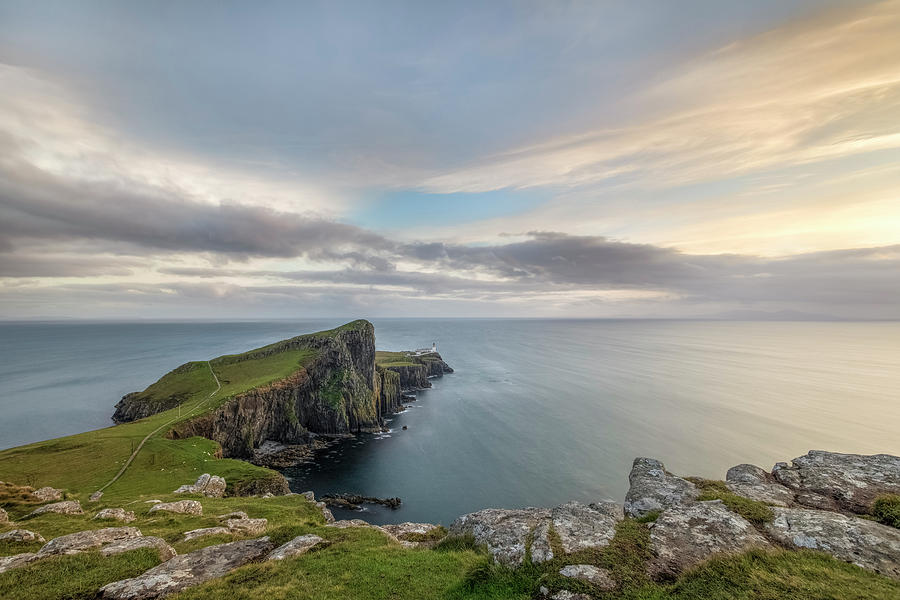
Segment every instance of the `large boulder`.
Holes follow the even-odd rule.
[[[549,519],[543,520],[534,531],[531,552],[531,559],[534,564],[551,560],[554,556],[550,536],[551,529],[557,534],[563,552],[567,554],[590,548],[600,548],[608,545],[614,536],[617,523],[624,518],[623,508],[618,503],[610,502],[595,503],[588,505],[578,502],[570,502],[551,509]]]
[[[267,519],[263,518],[235,518],[224,521],[227,528],[234,533],[251,536],[260,535],[265,532],[267,525]]]
[[[202,515],[202,505],[197,500],[181,500],[181,501],[165,503],[158,503],[153,505],[148,512],[150,514],[157,512],[169,512],[183,514]]]
[[[295,557],[304,554],[315,547],[323,543],[325,540],[319,536],[311,534],[307,534],[296,537],[275,549],[268,555],[267,560],[280,560]]]
[[[74,533],[54,538],[40,549],[38,553],[39,557],[68,554],[75,554],[100,547],[107,543],[127,539],[142,537],[141,531],[134,527],[112,527]]]
[[[151,548],[157,550],[161,561],[165,562],[177,555],[174,549],[162,538],[150,536],[125,539],[113,542],[103,546],[100,551],[103,556],[110,556],[140,549],[147,548]]]
[[[43,542],[46,540],[38,533],[23,529],[14,529],[0,534],[0,541],[24,543],[37,542]]]
[[[221,477],[205,473],[200,476],[194,484],[182,485],[172,493],[179,494],[186,493],[201,494],[208,497],[223,497],[226,489],[226,481]]]
[[[486,545],[490,553],[497,562],[509,566],[517,566],[523,563],[526,552],[526,543],[536,527],[550,519],[551,511],[545,508],[527,508],[523,509],[487,509],[461,516],[453,522],[449,530],[452,535],[472,535],[477,543]]]
[[[868,520],[825,511],[796,508],[774,508],[775,519],[766,525],[766,530],[773,539],[784,545],[823,551],[837,558],[895,578],[900,578],[900,530]]]
[[[107,508],[100,511],[94,516],[94,520],[115,520],[127,523],[134,521],[136,517],[134,511],[127,511],[122,508]]]
[[[42,506],[36,509],[29,514],[28,517],[49,513],[53,513],[69,515],[79,515],[83,514],[83,510],[80,504],[77,500],[73,500],[69,501],[62,501]]]
[[[177,556],[137,577],[111,583],[101,588],[100,592],[101,598],[116,600],[150,600],[162,597],[225,575],[232,570],[249,563],[261,560],[272,550],[274,546],[267,537],[257,539],[245,540],[206,547],[188,554]]]
[[[885,454],[869,455],[844,454],[813,450],[806,455],[793,459],[792,464],[778,463],[773,470],[773,475],[778,482],[797,492],[797,502],[818,508],[829,508],[830,503],[842,510],[864,514],[868,513],[875,498],[883,494],[900,494],[900,457]]]
[[[653,579],[659,580],[670,579],[716,554],[736,554],[753,548],[769,546],[767,540],[755,530],[751,523],[729,510],[718,500],[668,507],[651,526],[651,547],[653,556],[648,565],[648,572]]]
[[[639,457],[635,459],[629,477],[630,488],[627,493],[624,506],[625,513],[632,517],[638,518],[655,511],[660,511],[670,507],[692,502],[699,496],[699,491],[694,484],[684,479],[677,477],[666,471],[665,466],[660,461],[650,458]]]
[[[0,574],[13,569],[25,566],[39,559],[38,555],[35,553],[23,553],[9,556],[0,556]]]
[[[63,490],[58,489],[47,486],[33,491],[31,495],[39,499],[40,501],[45,502],[57,501],[62,500]]]
[[[726,476],[726,486],[736,494],[757,501],[772,505],[786,507],[794,504],[794,494],[791,490],[777,482],[773,476],[758,466],[747,464],[740,464],[729,469]]]

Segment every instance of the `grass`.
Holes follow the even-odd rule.
[[[894,494],[887,494],[878,497],[873,503],[872,516],[880,523],[900,529],[900,495]]]
[[[696,485],[701,493],[698,499],[702,501],[715,500],[721,500],[726,507],[757,526],[770,522],[774,519],[774,514],[770,507],[765,503],[749,499],[731,492],[724,482],[692,477],[686,478]]]

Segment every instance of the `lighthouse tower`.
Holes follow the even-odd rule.
[[[434,353],[436,353],[436,342],[433,342],[431,350]]]

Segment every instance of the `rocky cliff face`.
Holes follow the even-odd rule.
[[[307,443],[311,434],[347,434],[381,430],[384,416],[401,409],[401,376],[396,372],[375,367],[374,327],[366,321],[357,321],[328,335],[316,334],[298,337],[264,349],[265,352],[278,352],[286,349],[311,349],[316,351],[316,358],[289,377],[235,396],[217,409],[178,426],[169,434],[175,438],[199,435],[220,442],[225,457],[249,458],[262,441],[271,440],[287,444]]]
[[[406,364],[395,365],[387,364],[380,367],[382,370],[395,372],[399,377],[399,384],[402,391],[407,392],[431,387],[430,378],[442,376],[446,373],[452,373],[453,369],[445,362],[437,352],[421,356],[409,355],[406,359]]]

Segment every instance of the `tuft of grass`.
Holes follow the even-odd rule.
[[[873,504],[872,511],[872,516],[880,523],[900,529],[900,495],[894,494],[887,494],[877,497]]]
[[[449,552],[470,551],[482,554],[486,554],[487,550],[486,546],[478,544],[472,534],[467,534],[463,535],[450,535],[445,537],[435,546],[434,550],[444,552]]]
[[[661,510],[653,510],[642,516],[635,519],[638,523],[648,523],[655,522],[658,518],[662,512]]]
[[[724,481],[710,480],[693,477],[686,478],[699,488],[701,493],[698,499],[702,501],[715,500],[721,500],[726,507],[755,525],[759,526],[772,521],[775,514],[767,504],[738,495],[729,490]]]
[[[159,564],[159,557],[156,551],[151,549],[143,549],[105,558],[95,551],[75,555],[50,558],[0,574],[0,598],[23,600],[93,600],[101,586],[121,579],[134,577]]]

